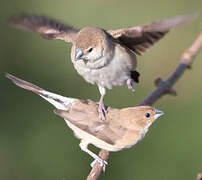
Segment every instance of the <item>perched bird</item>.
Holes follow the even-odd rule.
[[[108,108],[107,119],[104,121],[98,117],[98,104],[90,100],[83,100],[71,98],[64,97],[47,91],[37,86],[13,76],[14,75],[7,74],[6,76],[11,80],[18,86],[33,92],[39,95],[46,100],[52,104],[57,108],[54,112],[63,118],[67,124],[73,131],[77,138],[81,139],[80,148],[91,156],[95,159],[91,165],[93,166],[97,160],[104,170],[108,162],[105,161],[88,149],[88,144],[92,144],[99,148],[104,149],[108,151],[119,151],[133,146],[143,139],[151,124],[159,117],[164,114],[163,112],[155,108],[148,106],[142,106],[132,107],[120,109]]]
[[[85,27],[80,30],[75,29],[44,16],[30,15],[24,15],[14,16],[9,19],[10,23],[19,28],[31,30],[38,33],[43,37],[49,39],[59,39],[72,43],[71,59],[74,66],[78,73],[88,82],[97,85],[101,94],[98,109],[103,120],[106,119],[106,115],[107,109],[104,104],[103,99],[106,92],[105,88],[111,89],[116,86],[127,84],[128,88],[134,91],[133,82],[139,82],[138,78],[140,74],[136,71],[137,62],[136,58],[136,54],[141,55],[173,28],[178,26],[193,19],[194,15],[177,16],[177,17],[166,19],[138,26],[114,30],[106,30],[96,27]]]

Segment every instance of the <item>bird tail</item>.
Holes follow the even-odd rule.
[[[131,71],[131,78],[135,81],[133,82],[139,83],[139,79],[140,73],[136,71]]]
[[[37,94],[46,100],[53,105],[58,109],[63,110],[68,110],[73,104],[76,100],[77,99],[72,98],[68,98],[60,95],[49,92],[33,84],[16,77],[8,73],[6,73],[5,76],[9,79],[15,84],[20,87],[33,92]]]

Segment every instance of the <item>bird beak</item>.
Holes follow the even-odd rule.
[[[75,60],[77,60],[81,59],[82,55],[83,57],[83,52],[81,48],[76,48],[75,53]]]
[[[154,120],[158,119],[158,118],[164,114],[164,112],[158,109],[154,108],[156,114],[154,116]]]

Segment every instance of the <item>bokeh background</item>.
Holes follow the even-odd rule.
[[[193,41],[202,29],[202,0],[157,0],[151,1],[141,0],[93,0],[62,0],[58,1],[42,0],[29,1],[25,0],[0,0],[0,6],[0,180],[7,180],[57,180],[76,180],[85,179],[90,170],[91,157],[79,149],[79,140],[74,137],[72,132],[66,125],[64,121],[53,113],[53,107],[38,96],[34,94],[17,87],[4,77],[4,72],[8,72],[33,83],[47,90],[66,96],[98,101],[99,95],[97,87],[87,83],[74,70],[70,60],[70,51],[71,45],[60,41],[50,41],[42,39],[39,35],[32,33],[15,29],[6,24],[5,19],[14,14],[25,12],[37,14],[44,14],[79,28],[86,26],[99,26],[106,29],[113,29],[136,25],[181,14],[199,12],[199,16],[193,23],[185,25],[173,31],[141,57],[138,57],[138,69],[141,73],[141,83],[136,85],[136,93],[131,93],[126,87],[119,87],[107,92],[105,103],[110,106],[119,108],[133,106],[141,102],[154,88],[153,82],[156,77],[166,78],[177,66],[182,53]],[[202,83],[201,79],[202,52],[196,58],[191,70],[187,71],[174,88],[179,92],[177,97],[166,96],[159,100],[154,106],[164,111],[165,115],[153,125],[143,141],[131,149],[110,154],[109,164],[105,173],[99,178],[104,180],[115,179],[135,179],[142,180],[149,179],[162,180],[179,179],[188,180],[195,179],[198,172],[202,172],[202,135],[201,131],[202,123]],[[90,147],[93,151],[98,152],[98,148]]]

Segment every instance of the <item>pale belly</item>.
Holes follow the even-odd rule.
[[[118,69],[120,68],[116,68],[112,70],[111,69],[109,66],[107,66],[103,68],[98,70],[91,70],[90,73],[85,76],[82,76],[89,82],[94,84],[95,83],[100,86],[103,87],[109,88],[110,89],[116,86],[120,86],[126,83],[127,79],[131,78],[130,77],[130,71],[123,71]]]
[[[100,68],[95,69],[87,67],[82,59],[78,61],[79,62],[73,63],[75,68],[80,75],[88,82],[94,84],[98,84],[96,85],[106,88],[104,87],[111,89],[116,86],[120,86],[126,83],[126,82],[130,77],[130,72],[136,68],[136,55],[131,52],[126,51],[123,47],[120,48],[116,50],[119,51],[114,54],[118,53],[120,55],[118,56],[113,56],[113,57],[108,64]]]

